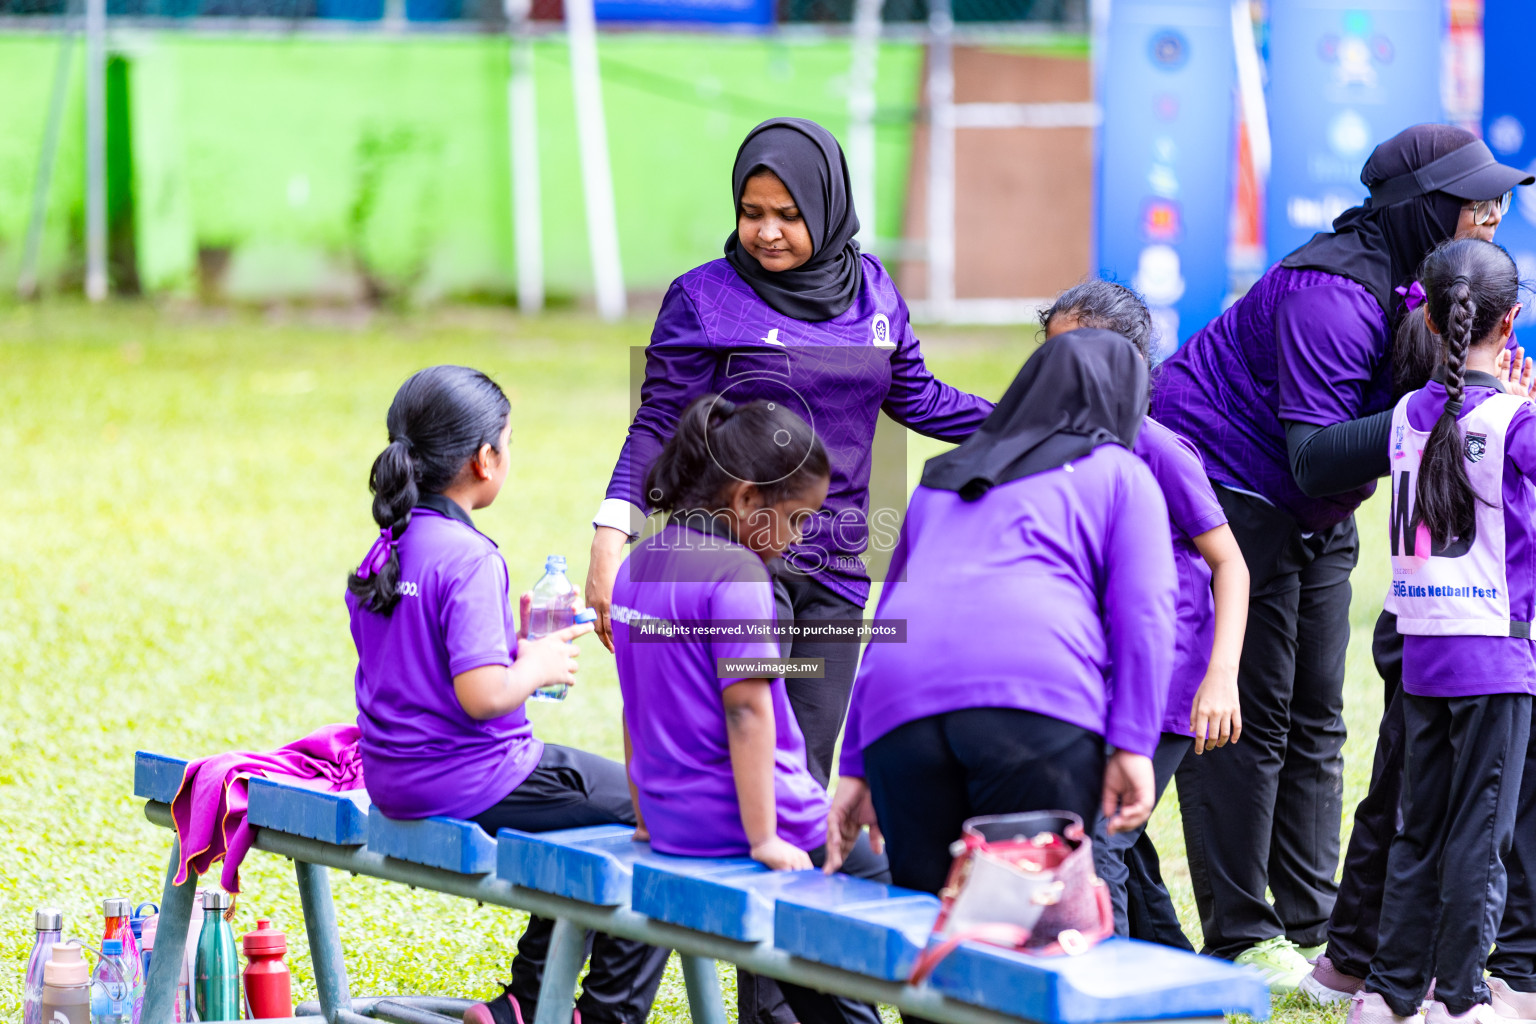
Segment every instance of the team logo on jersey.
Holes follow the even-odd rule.
[[[781,341],[779,337],[779,328],[773,328],[768,331],[767,335],[760,340],[766,343],[781,346],[785,346],[785,342]]]
[[[1485,455],[1487,446],[1486,434],[1468,433],[1465,442],[1465,453],[1468,460],[1473,463],[1480,462]]]
[[[872,318],[871,325],[874,346],[880,348],[895,348],[896,344],[891,335],[890,323],[886,315],[882,313],[878,313]]]

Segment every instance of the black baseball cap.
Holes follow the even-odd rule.
[[[1414,170],[1387,179],[1369,188],[1373,207],[1387,206],[1435,191],[1440,191],[1464,200],[1473,201],[1496,199],[1517,186],[1533,184],[1536,177],[1522,170],[1498,163],[1484,141],[1474,140]]]

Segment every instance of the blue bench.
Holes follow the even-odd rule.
[[[357,795],[330,794],[270,780],[251,779],[249,819],[257,828],[254,847],[295,860],[322,1015],[334,1023],[386,1019],[427,1023],[460,1015],[467,1001],[350,998],[326,869],[352,871],[529,912],[556,922],[535,1024],[569,1024],[586,931],[599,930],[679,951],[694,1024],[725,1024],[715,964],[718,959],[815,989],[891,1005],[944,1024],[1108,1024],[1117,1020],[1216,1018],[1231,1012],[1268,1017],[1269,993],[1258,974],[1225,962],[1128,940],[1111,940],[1078,957],[1037,958],[975,943],[958,948],[921,987],[905,982],[937,916],[938,901],[926,894],[820,872],[774,873],[747,859],[682,858],[653,853],[620,825],[535,834],[506,829],[493,840],[471,823],[449,818],[403,821],[386,818]],[[196,877],[177,887],[168,873],[145,1007],[145,1023],[166,1019],[177,977],[155,965],[180,963],[171,953],[183,948]],[[183,761],[141,752],[135,763],[135,794],[147,800],[146,816],[164,826],[185,767]]]

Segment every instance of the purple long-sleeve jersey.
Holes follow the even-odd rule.
[[[891,571],[904,567],[904,578],[883,588],[876,618],[906,620],[906,643],[868,645],[853,690],[841,758],[841,774],[863,777],[863,749],[901,724],[955,710],[988,707],[1028,710],[1094,731],[1116,747],[1150,756],[1159,742],[1175,648],[1177,583],[1165,502],[1157,481],[1142,460],[1118,445],[1104,444],[1072,464],[998,485],[973,502],[955,492],[919,486],[914,494]]]
[[[652,505],[643,492],[646,473],[673,433],[682,411],[695,399],[712,391],[738,403],[760,399],[782,402],[806,419],[825,443],[832,467],[827,502],[785,560],[860,606],[867,601],[870,580],[861,556],[867,549],[872,450],[879,412],[926,436],[957,443],[971,434],[990,414],[993,403],[941,383],[926,367],[905,303],[878,259],[864,254],[864,284],[854,304],[838,317],[822,322],[799,321],[772,310],[722,258],[700,266],[673,282],[663,301],[648,348],[640,402],[605,495],[649,511]]]

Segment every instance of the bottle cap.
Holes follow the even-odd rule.
[[[270,919],[262,917],[257,920],[255,930],[244,934],[242,941],[243,951],[248,956],[282,954],[286,952],[286,937],[284,933],[271,927]]]
[[[546,572],[557,571],[563,572],[566,568],[566,560],[564,555],[549,555],[546,560]]]
[[[593,608],[584,608],[579,610],[575,613],[574,620],[575,624],[591,623],[596,621],[597,617],[597,611]]]
[[[35,930],[40,931],[57,931],[62,930],[63,916],[62,912],[55,908],[40,908],[35,911]]]
[[[228,894],[217,890],[205,890],[203,894],[203,908],[205,912],[211,910],[223,911],[228,909],[231,904],[231,899]]]
[[[81,947],[74,943],[59,943],[52,946],[51,958],[44,967],[44,978],[45,984],[57,987],[63,987],[83,985],[88,982],[89,974],[81,953]]]
[[[130,899],[123,897],[111,897],[103,901],[103,909],[106,917],[127,917],[131,915],[132,904]]]
[[[122,940],[115,938],[103,939],[102,948],[102,954],[108,956],[121,955],[123,951]]]

